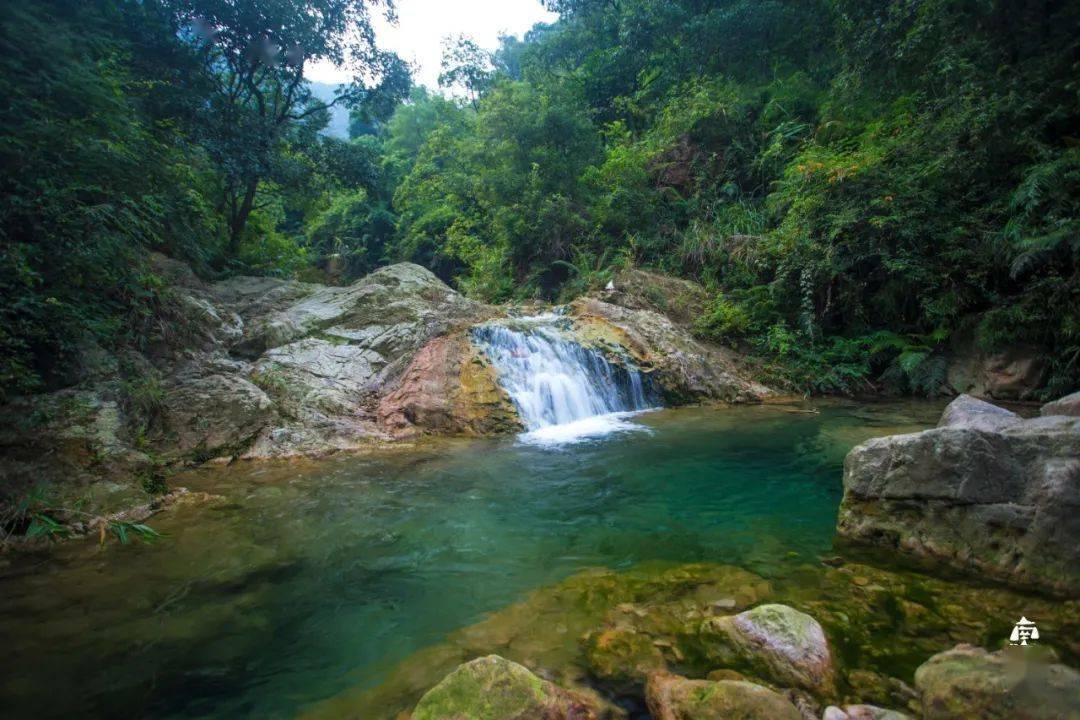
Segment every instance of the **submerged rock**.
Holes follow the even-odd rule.
[[[1011,657],[1004,652],[991,653],[981,648],[960,644],[954,649],[934,655],[915,672],[916,687],[922,692],[922,707],[925,720],[966,720],[970,718],[981,718],[985,720],[1054,720],[1071,719],[1080,716],[1080,673],[1061,664],[1046,664],[1030,661],[1020,652]]]
[[[901,712],[877,707],[870,705],[861,704],[857,705],[847,705],[842,709],[836,706],[828,706],[823,713],[822,720],[912,720],[911,716]]]
[[[710,720],[714,718],[728,720],[803,720],[801,713],[786,697],[763,686],[748,682],[735,680],[691,680],[672,674],[660,672],[650,675],[646,689],[646,700],[653,720]]]
[[[811,616],[783,604],[765,604],[736,615],[712,618],[704,622],[702,629],[707,654],[716,664],[735,669],[743,669],[767,681],[785,687],[801,688],[819,697],[829,697],[835,693],[835,670],[830,649],[821,625]]]
[[[488,655],[461,665],[422,697],[412,714],[412,720],[595,720],[595,713],[585,700],[538,677],[523,666],[496,655]]]
[[[915,559],[926,560],[1016,585],[1067,595],[1080,593],[1080,418],[1058,415],[1021,421],[983,408],[970,398],[962,397],[947,408],[941,427],[918,433],[873,439],[853,449],[845,460],[844,493],[838,520],[838,535],[847,542],[884,548]]]

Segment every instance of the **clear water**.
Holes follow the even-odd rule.
[[[863,406],[845,403],[815,403],[817,414],[790,407],[666,410],[625,419],[642,429],[556,447],[527,444],[515,438],[438,442],[416,448],[313,462],[237,466],[193,473],[181,481],[190,489],[218,494],[221,500],[163,512],[152,523],[169,537],[158,545],[98,548],[92,543],[68,543],[46,558],[7,558],[0,572],[0,703],[10,717],[287,718],[348,688],[376,686],[396,662],[536,589],[590,566],[624,568],[649,560],[726,562],[776,577],[829,551],[841,488],[841,461],[848,449],[869,436],[927,428],[939,416],[941,404],[915,403]]]
[[[559,316],[547,314],[485,324],[473,329],[473,336],[497,370],[500,383],[511,397],[527,430],[536,431],[555,426],[573,426],[559,431],[533,435],[532,439],[571,439],[585,435],[592,436],[621,427],[617,422],[582,422],[597,416],[649,408],[642,378],[639,371],[611,363],[603,354],[565,337],[559,330]]]

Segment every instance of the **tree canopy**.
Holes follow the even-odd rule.
[[[561,299],[605,283],[622,267],[646,266],[702,282],[715,297],[697,332],[756,354],[778,379],[809,390],[855,392],[873,384],[902,392],[935,393],[942,385],[945,355],[958,337],[973,337],[985,350],[1027,344],[1053,359],[1048,394],[1073,389],[1080,375],[1080,3],[1075,0],[665,0],[547,0],[559,18],[487,50],[466,36],[449,39],[442,69],[443,92],[411,86],[407,64],[376,46],[371,13],[393,13],[389,4],[356,0],[47,0],[33,4],[6,2],[3,37],[3,218],[0,283],[7,301],[0,313],[0,386],[7,395],[70,382],[81,342],[140,343],[169,326],[169,288],[146,267],[147,249],[182,257],[205,274],[265,273],[347,281],[390,261],[409,260],[425,265],[461,290],[486,300]],[[359,79],[339,90],[338,101],[353,108],[348,142],[321,135],[328,114],[303,81],[304,66],[319,59],[350,65]]]

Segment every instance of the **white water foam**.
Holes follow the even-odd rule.
[[[477,326],[473,336],[496,368],[500,384],[511,397],[528,432],[522,436],[522,441],[541,444],[560,444],[643,427],[627,420],[630,415],[649,408],[641,375],[635,368],[612,362],[598,350],[585,347],[566,336],[558,327],[559,317],[552,313]]]

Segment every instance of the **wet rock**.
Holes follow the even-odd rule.
[[[924,432],[873,439],[853,449],[845,460],[844,495],[838,519],[838,535],[847,542],[885,548],[901,556],[1001,580],[1013,585],[1068,595],[1080,593],[1080,417],[1054,416],[1015,421],[1005,415],[988,411],[956,413],[951,424]]]
[[[1023,420],[1020,416],[1008,410],[968,395],[960,395],[947,406],[939,422],[939,427],[960,427],[993,432],[1016,424]]]
[[[877,707],[870,705],[861,704],[857,705],[847,705],[842,709],[836,706],[829,706],[825,710],[821,720],[912,720],[911,716],[901,712]]]
[[[380,424],[397,437],[406,437],[422,433],[461,435],[487,435],[519,431],[523,426],[509,397],[499,385],[493,368],[463,333],[434,339],[422,348],[405,372],[399,385],[380,401],[378,415]]]
[[[782,604],[766,604],[733,616],[717,617],[705,621],[702,628],[707,653],[714,664],[746,671],[778,686],[802,688],[819,697],[830,697],[835,691],[835,672],[831,652],[822,627],[813,617]]]
[[[588,635],[584,644],[586,662],[592,674],[607,686],[618,692],[632,692],[650,672],[665,669],[667,665],[663,648],[655,644],[651,636],[631,628],[608,628]]]
[[[523,666],[495,655],[489,655],[461,665],[422,697],[412,714],[412,720],[594,720],[596,715],[585,700],[535,675]]]
[[[659,671],[649,676],[646,691],[646,700],[653,720],[705,720],[713,718],[723,718],[727,720],[803,720],[799,710],[783,695],[757,684],[735,680],[692,680]]]
[[[574,302],[571,306],[575,334],[585,342],[607,350],[613,355],[627,357],[649,374],[651,379],[662,389],[667,402],[674,404],[707,400],[730,402],[758,402],[776,393],[751,378],[749,372],[740,365],[740,356],[734,351],[698,341],[691,334],[689,330],[654,310],[625,308],[599,299],[586,297]]]
[[[1052,402],[1047,403],[1042,406],[1040,413],[1043,416],[1080,416],[1080,392],[1076,392]]]
[[[960,645],[953,649],[935,655],[917,669],[915,676],[916,687],[922,692],[922,707],[925,720],[966,720],[970,718],[981,718],[985,720],[1055,720],[1080,716],[1080,673],[1064,665],[1030,662],[1021,651],[1013,654],[1000,651],[994,653],[969,645]]]

